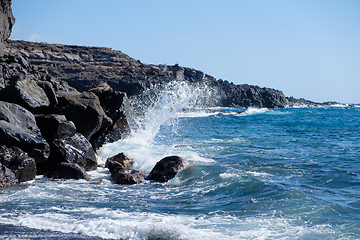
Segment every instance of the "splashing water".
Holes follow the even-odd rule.
[[[163,85],[154,85],[147,91],[146,91],[134,101],[132,102],[133,108],[136,114],[134,117],[130,137],[120,140],[114,143],[108,144],[99,149],[99,163],[104,163],[106,159],[120,152],[123,152],[131,156],[135,161],[134,167],[142,170],[149,171],[154,165],[158,161],[162,158],[177,153],[182,150],[176,149],[166,146],[154,145],[153,140],[158,133],[162,125],[169,125],[173,127],[173,132],[176,132],[177,124],[176,113],[183,109],[202,108],[214,105],[216,102],[216,90],[211,88],[205,84],[192,84],[185,82],[174,81]],[[191,156],[192,159],[196,159],[200,161],[208,161],[208,159],[204,159],[192,152],[182,152],[182,157]]]
[[[132,137],[139,136],[149,141],[153,139],[158,132],[161,125],[168,123],[173,118],[180,109],[199,108],[207,107],[214,104],[215,102],[216,91],[204,84],[190,84],[186,82],[182,82],[174,81],[175,82],[170,82],[165,85],[155,85],[143,93],[136,101],[132,103],[135,109],[145,112],[143,116],[135,118],[135,129],[133,129]]]

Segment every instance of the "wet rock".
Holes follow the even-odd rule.
[[[82,133],[88,140],[103,126],[103,122],[105,117],[105,114],[101,106],[98,97],[93,93],[89,92],[85,92],[79,95],[66,95],[58,98],[60,111],[65,115],[68,120],[74,122],[78,132]]]
[[[105,167],[108,167],[110,170],[109,165],[110,164],[115,162],[120,164],[125,168],[129,168],[133,166],[133,159],[127,155],[123,153],[120,153],[112,157],[110,157],[106,160]]]
[[[8,146],[2,145],[4,146],[0,146],[0,162],[14,172],[15,176],[17,179],[19,183],[35,179],[36,173],[37,173],[36,164],[34,158],[29,157],[27,153],[23,151],[19,148],[12,146]]]
[[[56,164],[53,170],[47,174],[47,176],[56,179],[82,179],[89,180],[90,178],[86,172],[84,168],[75,163],[70,163],[62,162],[57,164]]]
[[[106,143],[114,142],[126,136],[130,133],[130,129],[128,121],[129,112],[130,104],[126,95],[126,93],[115,91],[106,83],[101,83],[101,84],[89,90],[89,92],[93,92],[99,97],[101,105],[106,115],[110,118],[112,122],[108,125],[104,125],[91,139],[93,146],[97,149]]]
[[[15,176],[18,180],[19,183],[27,181],[34,180],[36,176],[37,172],[36,163],[34,159],[35,158],[27,157],[25,158],[18,158],[14,164],[10,167],[9,168],[14,172]]]
[[[50,153],[50,149],[48,144],[44,138],[34,135],[23,129],[19,127],[2,120],[0,120],[0,145],[11,145],[19,147],[28,153],[32,157],[34,158],[37,163],[44,162],[48,157]]]
[[[145,172],[133,169],[125,169],[117,168],[112,171],[111,176],[114,182],[118,184],[130,185],[135,184],[139,184],[145,181],[146,172],[145,174]]]
[[[0,188],[8,186],[11,186],[17,184],[18,182],[16,178],[14,173],[9,169],[7,167],[0,163]]]
[[[181,157],[175,156],[170,156],[162,159],[157,163],[150,173],[147,178],[147,180],[153,180],[161,182],[166,182],[170,180],[175,177],[179,170],[185,167],[186,162]]]
[[[38,170],[40,174],[44,174],[49,171],[51,171],[54,166],[61,162],[65,162],[73,164],[75,163],[82,167],[87,171],[95,170],[97,167],[97,156],[90,143],[81,133],[77,133],[72,136],[67,137],[60,139],[55,140],[50,144],[51,150],[50,156],[48,160],[42,164],[38,164]]]
[[[50,148],[47,142],[42,136],[39,128],[37,127],[34,115],[30,112],[24,108],[18,105],[12,103],[0,102],[0,145],[10,145],[18,147],[29,154],[29,156],[34,158],[36,162],[42,162],[46,160],[49,156],[50,152]]]
[[[39,114],[35,116],[37,124],[41,131],[42,135],[46,140],[46,141],[50,143],[57,139],[61,139],[70,136],[74,135],[76,133],[76,129],[75,125],[72,121],[68,121],[64,115],[50,114]]]
[[[118,184],[126,184],[128,185],[133,184],[137,184],[141,183],[146,180],[145,179],[146,173],[143,171],[133,169],[129,168],[133,165],[133,159],[123,153],[120,153],[116,155],[107,159],[105,166],[106,167],[108,168],[111,173],[111,176],[114,182]]]

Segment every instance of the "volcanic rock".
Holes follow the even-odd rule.
[[[34,113],[42,111],[50,106],[50,102],[44,90],[40,87],[39,87],[35,81],[27,78],[25,79],[18,78],[17,80],[13,82],[10,86],[5,88],[1,91],[1,95],[0,100],[15,103],[22,106],[27,109]]]
[[[14,172],[15,176],[17,179],[19,183],[35,179],[36,174],[37,172],[35,160],[33,158],[29,157],[27,153],[23,151],[19,148],[12,146],[8,146],[2,145],[4,146],[0,146],[0,162]]]
[[[129,169],[127,168],[125,169],[117,168],[112,171],[111,176],[114,182],[118,184],[130,185],[135,184],[139,184],[145,181],[146,172],[145,174],[145,172],[133,169]]]
[[[175,177],[179,170],[185,167],[186,162],[181,157],[175,156],[170,156],[162,159],[158,162],[157,163],[150,173],[147,178],[147,180],[153,180],[161,182],[166,182],[170,180]]]
[[[39,115],[35,115],[36,121],[41,131],[42,135],[46,140],[46,141],[50,143],[57,139],[61,139],[70,136],[74,135],[76,133],[76,129],[75,125],[72,121],[68,121],[64,115],[50,114],[37,114]]]
[[[124,168],[128,168],[133,166],[133,159],[125,154],[124,153],[120,153],[112,157],[110,157],[106,160],[105,167],[107,167],[111,170],[108,165],[114,162],[121,164]]]
[[[12,28],[15,23],[15,19],[12,13],[11,5],[11,1],[9,0],[2,0],[0,3],[0,41],[3,40],[5,40],[9,38],[11,34]]]
[[[100,104],[99,98],[93,93],[89,92],[85,92],[79,95],[75,95],[69,94],[58,98],[59,102],[59,106],[61,113],[65,115],[67,119],[71,121],[76,125],[77,131],[81,133],[88,139],[103,127],[104,129],[107,126],[112,124],[111,120],[106,116]]]
[[[51,149],[51,153],[48,160],[42,164],[38,164],[38,170],[40,174],[44,174],[52,170],[55,165],[61,162],[65,162],[73,164],[75,163],[84,168],[88,171],[97,169],[97,156],[90,143],[81,133],[77,133],[72,136],[67,137],[60,139],[54,140],[50,145]]]
[[[8,186],[11,186],[17,184],[18,182],[16,178],[14,173],[9,169],[7,167],[0,163],[0,188]]]
[[[63,162],[56,164],[54,168],[51,172],[47,174],[47,176],[56,179],[82,179],[89,180],[90,178],[86,172],[84,168],[75,163],[68,163]]]
[[[114,182],[118,184],[124,184],[128,185],[133,184],[137,184],[141,183],[146,180],[145,179],[146,173],[143,171],[133,169],[129,168],[133,165],[133,159],[123,153],[120,153],[112,157],[108,158],[105,164],[105,167],[107,167],[111,173],[111,176]]]
[[[20,148],[29,154],[29,156],[34,158],[36,162],[43,162],[48,158],[50,153],[50,149],[48,144],[42,136],[40,131],[36,124],[35,118],[33,114],[24,108],[15,104],[3,102],[0,101],[0,145],[11,145],[16,146]]]
[[[114,142],[126,136],[130,133],[130,129],[128,119],[130,115],[130,104],[128,99],[126,93],[115,91],[106,83],[101,83],[101,84],[89,90],[89,91],[94,93],[98,96],[101,105],[106,115],[104,116],[110,118],[109,124],[103,124],[102,128],[96,133],[92,136],[90,140],[95,149],[97,149],[105,143],[109,143]]]

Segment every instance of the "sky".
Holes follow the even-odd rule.
[[[183,0],[179,1],[165,0],[63,0],[59,1],[39,0],[12,0],[13,14],[16,20],[10,39],[73,45],[108,47],[119,50],[133,58],[147,64],[177,64],[199,70],[218,79],[227,80],[236,84],[250,84],[282,90],[287,97],[304,98],[316,102],[335,101],[343,103],[360,103],[360,0]]]

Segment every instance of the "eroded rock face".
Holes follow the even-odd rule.
[[[124,53],[106,48],[95,48],[76,46],[70,46],[55,44],[44,44],[21,41],[7,41],[7,45],[18,50],[27,61],[42,67],[47,70],[52,77],[66,81],[73,87],[80,91],[86,91],[100,84],[105,82],[115,91],[125,92],[128,97],[135,97],[147,90],[154,85],[160,85],[168,83],[172,81],[184,81],[190,84],[205,83],[215,91],[218,98],[210,103],[223,107],[258,107],[277,108],[286,107],[288,103],[287,99],[281,91],[268,88],[261,88],[257,86],[243,84],[237,85],[227,81],[219,80],[198,70],[177,65],[156,65],[144,64],[131,58]],[[104,88],[100,91],[107,91]]]
[[[10,37],[12,29],[15,23],[15,19],[12,13],[11,4],[11,0],[1,0],[0,3],[0,41],[2,40],[6,40]]]
[[[175,156],[170,156],[162,159],[157,163],[150,173],[147,178],[147,180],[153,180],[161,182],[166,182],[172,179],[173,179],[180,169],[184,168],[186,163],[181,157]]]

